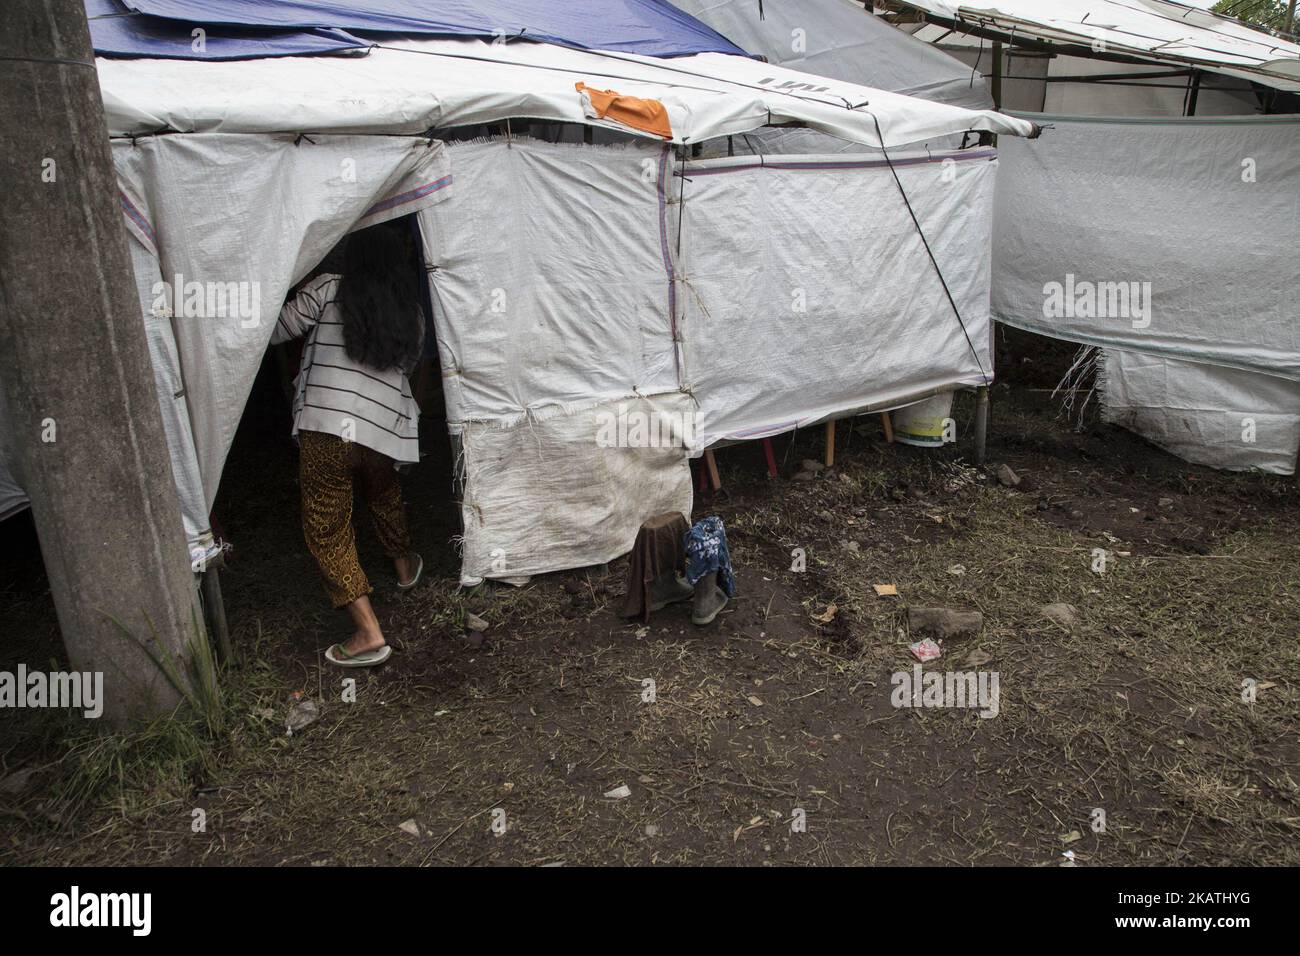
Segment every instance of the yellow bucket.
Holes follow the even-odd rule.
[[[948,391],[893,411],[891,415],[895,441],[919,447],[938,447],[945,443],[945,431],[950,428],[953,393]],[[949,432],[948,438],[955,440],[955,435]]]

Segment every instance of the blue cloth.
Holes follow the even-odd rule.
[[[193,26],[202,26],[212,34],[224,34],[228,27],[260,28],[264,31],[286,31],[276,43],[294,44],[301,30],[309,34],[342,31],[392,35],[496,38],[521,36],[527,39],[582,49],[595,49],[663,57],[711,52],[748,55],[716,31],[664,0],[592,0],[580,3],[569,0],[123,0],[130,10],[183,25],[185,37]],[[160,45],[172,52],[136,54],[143,56],[176,55],[175,44],[168,41]],[[151,41],[142,33],[138,42],[146,48]],[[100,6],[104,0],[89,0],[88,5]],[[129,21],[121,29],[131,30]]]
[[[699,521],[689,529],[684,538],[686,558],[686,580],[693,586],[704,576],[714,571],[718,572],[718,583],[729,598],[734,597],[735,587],[731,560],[726,540],[725,530],[722,520],[716,516],[709,516]]]
[[[192,31],[198,24],[164,19],[130,12],[120,0],[84,0],[94,53],[104,57],[187,59],[215,61],[329,53],[370,47],[374,44],[337,29],[279,30],[203,25],[205,46],[202,52],[194,50]]]

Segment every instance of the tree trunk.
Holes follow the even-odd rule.
[[[0,16],[0,117],[7,141],[0,155],[0,190],[8,207],[0,221],[0,371],[14,435],[16,476],[29,496],[68,658],[75,671],[103,672],[104,715],[113,723],[170,712],[180,695],[142,647],[169,654],[185,674],[184,652],[201,620],[128,248],[83,0],[6,0]]]

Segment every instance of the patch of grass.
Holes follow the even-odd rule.
[[[52,774],[37,810],[41,818],[60,826],[74,825],[87,809],[105,801],[124,819],[136,819],[166,801],[176,800],[193,788],[193,779],[207,773],[214,764],[213,739],[203,718],[180,712],[153,720],[142,727],[128,731],[107,731],[88,728],[85,721],[72,722],[61,740],[62,754],[45,768]]]
[[[41,753],[42,759],[30,768],[36,785],[27,788],[14,804],[1,808],[7,815],[65,832],[80,825],[96,808],[110,811],[116,821],[134,822],[169,804],[179,803],[219,766],[221,747],[230,740],[226,704],[219,685],[231,672],[222,673],[202,625],[195,619],[185,643],[186,653],[183,662],[167,650],[155,630],[149,644],[120,627],[150,657],[182,699],[173,712],[115,729],[100,721],[86,721],[76,709],[49,712],[25,730],[40,739],[15,743],[25,751]],[[249,691],[256,683],[242,681],[237,699],[246,706]]]

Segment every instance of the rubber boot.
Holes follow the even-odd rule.
[[[717,583],[718,572],[714,571],[705,575],[698,580],[695,586],[692,613],[692,623],[701,626],[711,623],[728,602],[728,596]]]
[[[680,573],[660,575],[652,581],[650,591],[650,612],[658,611],[670,604],[688,600],[694,595],[695,591]]]

